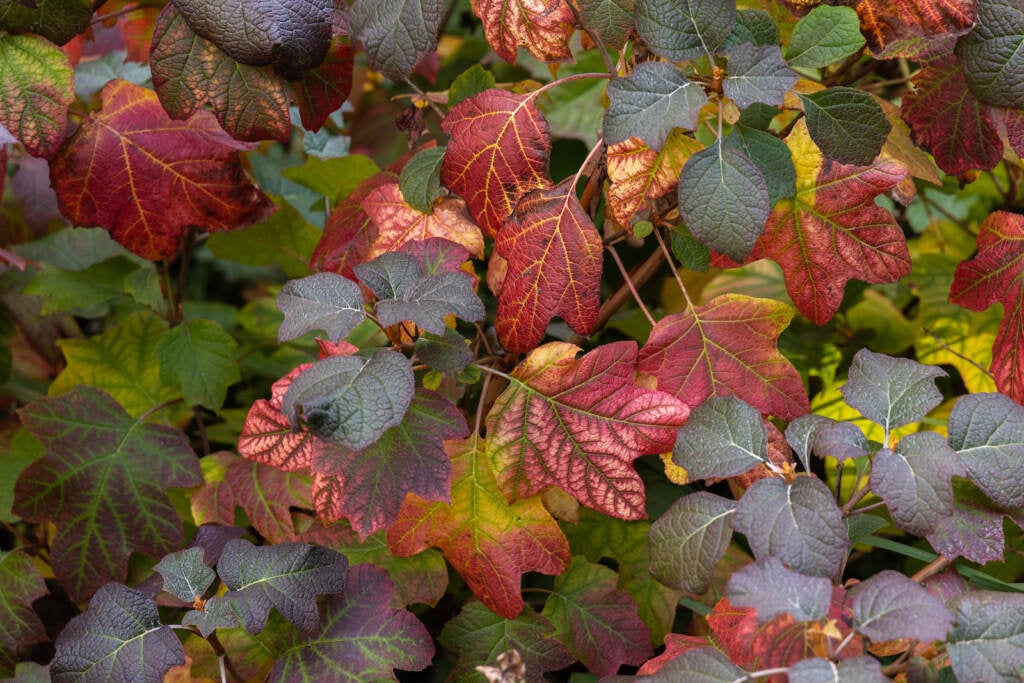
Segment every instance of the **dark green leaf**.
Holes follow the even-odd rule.
[[[825,90],[807,95],[799,95],[804,107],[809,134],[824,156],[839,163],[865,166],[870,165],[880,151],[891,129],[891,125],[880,106],[871,95],[865,92],[845,87],[832,87]]]
[[[459,103],[484,91],[495,87],[496,83],[494,75],[479,64],[474,65],[456,77],[453,81],[448,94],[448,104],[452,108]]]
[[[733,529],[745,535],[756,559],[776,557],[789,567],[803,574],[827,577],[835,576],[845,563],[849,541],[840,510],[830,490],[820,479],[802,475],[789,484],[777,478],[760,479],[750,487],[739,501],[733,521]]]
[[[679,226],[672,233],[671,249],[674,257],[684,268],[698,272],[707,272],[710,266],[710,250],[694,238],[684,226]],[[634,227],[634,235],[636,233],[637,223]]]
[[[860,31],[860,24],[857,13],[852,7],[842,6],[820,5],[811,10],[806,16],[802,17],[795,27],[789,45],[785,50],[784,57],[792,67],[813,68],[824,67],[839,61],[853,54],[865,44],[865,40]]]
[[[873,422],[882,426],[888,435],[894,429],[920,420],[942,400],[942,396],[935,384],[935,378],[947,376],[946,372],[935,366],[924,366],[910,359],[896,358],[862,349],[855,355],[849,370],[847,383],[840,389],[847,403]]]
[[[108,311],[111,304],[123,301],[127,294],[131,278],[137,274],[155,272],[152,265],[143,265],[121,255],[78,270],[67,270],[44,265],[24,290],[26,294],[40,297],[43,301],[41,312],[44,316],[56,313],[71,313],[85,317],[101,317]],[[142,291],[142,298],[149,300],[159,298]]]
[[[732,48],[745,44],[749,44],[756,47],[773,45],[778,46],[780,38],[778,26],[773,18],[766,11],[753,9],[739,9],[737,13],[736,22],[732,32],[726,41],[722,44],[721,49],[727,52]]]
[[[636,0],[636,14],[637,32],[653,53],[672,61],[688,60],[703,55],[713,55],[732,33],[736,20],[736,7],[734,3],[714,0]]]
[[[21,519],[12,513],[14,498],[15,484],[20,475],[30,464],[44,455],[44,449],[41,443],[24,430],[18,430],[8,444],[7,451],[0,458],[0,522],[16,522]]]
[[[733,100],[742,110],[757,102],[770,105],[783,105],[784,96],[795,84],[799,76],[782,60],[780,48],[776,45],[768,45],[760,47],[744,44],[730,50],[728,57],[728,70],[722,86],[726,96]]]
[[[684,468],[690,480],[726,478],[744,473],[767,460],[767,433],[760,413],[746,403],[732,395],[710,397],[692,411],[686,422],[679,430],[677,440],[673,449],[673,462]]]
[[[767,183],[769,203],[773,207],[781,198],[792,198],[795,194],[795,186],[796,174],[791,152],[785,142],[771,134],[746,125],[737,124],[725,138],[725,143],[744,152],[747,156],[761,171]]]
[[[0,676],[13,675],[19,658],[19,651],[33,644],[47,641],[45,627],[32,608],[32,602],[48,593],[43,578],[34,564],[32,558],[18,551],[0,553]]]
[[[362,449],[378,440],[385,430],[400,424],[413,395],[414,377],[408,359],[394,351],[379,348],[369,360],[356,356],[332,356],[318,362],[298,376],[292,383],[283,399],[282,411],[293,424],[305,424],[319,438],[356,450]]]
[[[789,683],[887,683],[890,679],[882,673],[881,666],[878,660],[868,656],[860,656],[843,659],[837,662],[821,658],[814,658],[802,660],[790,666],[788,671]]]
[[[652,524],[650,535],[650,572],[662,583],[688,592],[699,593],[707,589],[715,567],[724,554],[732,537],[731,517],[735,509],[735,502],[701,490],[685,496],[676,501],[663,515]]]
[[[1009,683],[1020,680],[1024,672],[1024,594],[987,591],[970,591],[954,599],[950,604],[953,615],[953,624],[949,632],[947,650],[951,659],[954,673],[959,681],[982,681],[994,683]]]
[[[1024,4],[1019,0],[988,0],[978,3],[978,22],[971,32],[957,42],[956,53],[963,65],[965,77],[972,92],[983,102],[991,105],[1015,108],[1024,108]]]
[[[580,0],[579,4],[582,21],[585,27],[596,34],[604,43],[607,48],[617,50],[623,47],[634,25],[633,17],[635,8],[636,0]]]
[[[709,248],[724,254],[736,261],[744,261],[762,233],[771,208],[767,184],[761,171],[742,151],[726,145],[719,138],[713,145],[691,156],[683,167],[678,186],[679,210],[685,224],[696,239]]]
[[[1009,510],[1024,506],[1024,409],[1002,394],[989,393],[968,395],[960,398],[950,414],[948,425],[950,446],[958,453],[972,480],[992,501]]]
[[[153,569],[163,577],[163,590],[174,595],[183,601],[190,603],[204,594],[216,577],[214,571],[203,562],[203,549],[199,547],[193,547],[165,556]]]
[[[945,639],[953,616],[941,601],[921,585],[901,573],[891,570],[882,570],[853,587],[847,595],[853,611],[853,628],[876,643],[904,638],[916,639],[926,642]]]
[[[443,194],[440,184],[440,171],[446,147],[433,147],[422,150],[412,157],[402,170],[399,181],[402,196],[409,205],[423,213],[431,213],[433,209],[433,201]]]
[[[339,275],[328,272],[321,272],[296,280],[291,280],[283,286],[277,298],[277,305],[285,317],[278,330],[278,340],[282,342],[295,339],[310,331],[323,330],[333,342],[343,339],[365,319],[362,290],[355,282]]]
[[[0,0],[0,28],[11,33],[33,33],[38,34],[59,45],[63,45],[80,33],[88,26],[94,10],[94,4],[89,0]]]
[[[832,595],[832,582],[827,578],[806,576],[787,568],[774,556],[748,565],[732,575],[725,589],[725,596],[732,605],[755,608],[757,612],[757,622],[763,624],[782,614],[791,614],[796,621],[809,621],[821,619],[828,613]]]
[[[606,143],[613,144],[623,142],[634,136],[643,139],[651,149],[659,150],[674,127],[692,130],[696,127],[700,110],[708,101],[703,89],[697,84],[688,80],[676,66],[664,62],[645,62],[638,65],[625,77],[612,80],[607,89],[609,104],[604,120],[604,131]]]
[[[160,364],[161,379],[166,385],[181,386],[184,399],[189,405],[201,405],[215,411],[221,410],[228,387],[241,380],[238,364],[233,355],[238,343],[213,320],[189,320],[171,329],[156,345],[155,352]]]
[[[359,39],[365,47],[371,66],[380,71],[391,80],[400,81],[410,74],[418,63],[437,47],[437,32],[444,13],[445,0],[390,0],[384,3],[377,0],[357,0],[348,11],[351,37]]]
[[[70,683],[74,681],[162,681],[166,672],[171,668],[185,663],[184,648],[169,626],[161,626],[157,606],[149,596],[120,584],[110,583],[99,589],[93,597],[86,612],[73,618],[56,639],[56,653],[50,668],[54,683]]]
[[[410,611],[391,608],[393,585],[386,572],[378,567],[363,564],[350,568],[345,594],[331,598],[324,604],[320,630],[311,638],[302,638],[295,634],[278,645],[282,648],[268,680],[283,683],[304,683],[308,682],[390,680],[394,678],[393,668],[416,672],[428,667],[434,655],[433,641],[425,628]]]
[[[431,367],[442,372],[450,374],[458,374],[474,360],[474,354],[464,338],[454,330],[447,328],[443,336],[439,336],[426,333],[416,340],[415,351],[418,358]]]

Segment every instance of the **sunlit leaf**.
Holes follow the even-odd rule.
[[[210,320],[188,320],[173,328],[158,342],[154,350],[160,364],[161,379],[165,384],[181,387],[184,400],[191,405],[202,405],[213,410],[219,410],[223,404],[229,387],[242,379],[234,354],[238,342],[215,322]]]
[[[853,5],[860,17],[861,31],[867,39],[869,46],[878,58],[905,56],[930,55],[935,49],[942,50],[951,47],[954,39],[970,30],[978,17],[978,0],[928,0],[924,2],[912,0],[858,0]]]
[[[850,368],[847,382],[840,390],[849,405],[857,409],[863,415],[885,429],[887,435],[894,429],[920,420],[942,401],[942,394],[934,383],[937,378],[947,376],[946,372],[936,366],[926,366],[910,359],[896,358],[861,349],[855,356]]]
[[[686,423],[680,428],[673,452],[673,462],[685,469],[690,480],[702,479],[725,478],[741,474],[765,462],[767,458],[767,432],[759,412],[733,395],[710,397],[692,411]]]
[[[796,24],[789,44],[784,53],[785,60],[793,67],[816,68],[823,67],[843,59],[854,53],[864,45],[865,39],[861,33],[857,14],[851,7],[841,6],[820,5],[814,8]]]

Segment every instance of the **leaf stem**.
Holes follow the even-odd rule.
[[[653,317],[640,296],[623,263],[614,246],[608,246],[606,248],[619,269],[624,279],[624,283],[632,295],[638,306],[652,326],[656,325],[656,321]]]
[[[668,248],[659,229],[655,229],[654,234],[665,257],[670,265],[670,269],[685,300],[688,306],[691,310],[695,308],[694,304],[679,273],[673,262],[671,253]]]
[[[734,680],[732,683],[742,683],[760,678],[787,673],[789,671],[789,667],[777,667],[775,668],[766,669],[748,673],[741,677]]]
[[[484,372],[501,377],[509,381],[517,381],[514,377],[504,372],[490,366],[477,363],[473,363],[474,366]]]
[[[846,636],[842,642],[840,643],[832,654],[832,658],[836,658],[848,644],[852,641],[857,632],[851,629],[850,633]]]
[[[867,495],[872,491],[869,485],[859,486],[862,480],[859,476],[857,483],[858,487],[851,496],[841,508],[842,513],[844,517],[848,516],[854,513],[853,508]]]
[[[490,382],[493,375],[487,373],[484,377],[477,406],[473,433],[479,437],[483,417],[484,407]]]
[[[940,555],[910,577],[915,582],[920,583],[933,576],[942,572],[952,564],[952,559],[940,554]]]
[[[608,79],[612,79],[612,74],[600,72],[587,72],[589,73],[573,74],[554,80],[529,93],[530,98],[535,98],[544,92],[554,87],[572,82],[577,80],[581,80],[589,78]]]
[[[222,681],[223,679],[223,668],[229,673],[231,677],[240,683],[244,683],[246,679],[236,670],[227,653],[224,647],[217,637],[214,630],[206,639],[210,644],[212,648],[217,655],[222,668]]]
[[[142,8],[137,2],[136,4],[128,5],[118,10],[102,15],[95,16],[90,22],[90,26],[93,26],[130,13]]]

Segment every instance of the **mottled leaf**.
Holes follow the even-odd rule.
[[[726,587],[724,594],[732,605],[756,608],[758,623],[764,623],[781,614],[790,614],[798,621],[811,621],[821,619],[828,613],[832,592],[832,583],[828,578],[807,576],[787,568],[777,557],[769,557],[746,566],[733,574]]]
[[[1015,108],[1024,108],[1024,16],[1024,4],[1019,0],[987,0],[978,4],[977,23],[971,31],[956,43],[956,53],[963,65],[964,75],[970,88],[981,101],[991,105]]]
[[[930,0],[923,2],[912,0],[857,0],[854,6],[860,18],[862,32],[867,39],[869,46],[878,58],[927,56],[938,50],[945,50],[951,47],[956,38],[970,30],[978,17],[978,0]]]
[[[201,598],[216,578],[214,571],[203,562],[203,549],[199,547],[193,547],[164,556],[155,566],[153,570],[161,575],[163,582],[163,590],[174,595],[184,602],[192,603],[196,598]]]
[[[486,37],[492,48],[502,59],[511,64],[516,62],[518,47],[524,47],[537,59],[547,62],[566,60],[572,56],[567,42],[573,31],[575,16],[569,4],[564,0],[471,0],[471,7],[483,24]]]
[[[98,590],[84,613],[71,619],[56,639],[56,651],[50,672],[54,683],[88,680],[132,680],[141,677],[145,680],[162,680],[169,669],[186,662],[183,647],[171,628],[160,624],[157,606],[149,596],[120,584],[109,583]]]
[[[787,673],[789,677],[789,683],[884,683],[890,679],[882,673],[881,665],[877,659],[869,656],[862,656],[842,660],[837,662],[822,658],[813,658],[800,661],[792,665]]]
[[[599,676],[613,675],[622,665],[639,665],[652,654],[647,627],[637,616],[636,605],[628,593],[616,587],[616,574],[608,568],[588,562],[582,558],[575,558],[567,572],[555,579],[553,590],[547,599],[542,614],[554,624],[557,636],[590,671]]]
[[[359,40],[365,48],[371,67],[380,71],[391,80],[400,81],[410,74],[419,62],[437,47],[437,32],[444,14],[445,4],[443,0],[400,0],[396,2],[379,2],[375,0],[358,0],[347,10],[351,36]]]
[[[686,470],[688,477],[692,480],[725,478],[741,474],[765,462],[767,458],[767,434],[761,415],[758,411],[734,396],[711,396],[692,411],[686,423],[680,428],[673,451],[673,462]]]
[[[580,0],[579,5],[583,25],[588,29],[596,33],[608,48],[617,50],[622,48],[634,26],[634,20],[635,0]]]
[[[717,297],[706,304],[667,316],[656,324],[647,342],[641,350],[638,370],[657,377],[659,389],[677,396],[692,409],[711,396],[735,395],[761,412],[789,419],[808,412],[806,393],[798,372],[776,348],[776,340],[792,318],[793,310],[784,303],[732,294]]]
[[[613,79],[607,87],[609,106],[605,114],[603,127],[605,140],[609,145],[625,142],[631,137],[641,138],[654,151],[660,150],[673,128],[696,129],[700,109],[709,101],[702,87],[686,78],[677,66],[664,62],[641,62],[625,77]]]
[[[315,454],[323,448],[323,443],[308,431],[293,429],[293,423],[282,411],[282,401],[294,378],[309,368],[312,364],[302,364],[273,384],[271,400],[259,399],[251,406],[239,437],[238,450],[243,457],[287,471],[293,471],[309,467]]]
[[[420,151],[410,159],[401,172],[399,184],[403,199],[413,208],[423,213],[431,213],[434,201],[443,193],[440,186],[440,172],[445,152],[445,147],[431,147]]]
[[[450,110],[442,122],[442,129],[450,137],[441,171],[441,179],[444,185],[465,200],[474,219],[488,236],[496,236],[520,198],[530,190],[549,186],[548,168],[551,146],[547,123],[537,108],[533,97],[494,89],[490,89],[461,102]]]
[[[909,359],[892,357],[862,348],[854,357],[848,372],[848,380],[840,390],[847,403],[873,422],[883,427],[887,435],[894,429],[921,420],[942,401],[942,395],[935,383],[936,378],[948,376],[946,372],[935,366],[926,366]]]
[[[331,340],[343,340],[365,317],[362,292],[358,284],[342,276],[327,272],[321,272],[296,280],[290,280],[283,286],[277,298],[277,307],[285,315],[278,332],[278,342],[295,339],[309,332],[319,330],[326,332]]]
[[[74,101],[73,72],[66,55],[52,43],[37,36],[4,34],[0,39],[0,124],[16,137],[30,154],[50,159],[56,153],[58,145],[64,140],[68,106]]]
[[[92,114],[58,152],[51,167],[51,177],[64,215],[77,225],[100,225],[109,230],[116,240],[140,256],[153,260],[172,256],[179,248],[186,231],[196,228],[218,231],[240,227],[263,220],[274,205],[246,176],[237,153],[250,147],[226,136],[210,113],[201,111],[182,122],[170,120],[153,92],[124,81],[111,81],[101,93],[102,112]],[[146,192],[133,191],[133,183],[145,182]]]
[[[14,512],[29,521],[51,521],[58,527],[50,557],[56,574],[74,600],[84,601],[106,581],[125,579],[129,556],[134,550],[158,557],[177,549],[183,541],[181,521],[167,497],[167,488],[196,486],[202,482],[197,461],[182,431],[140,422],[128,415],[109,395],[93,387],[79,387],[63,397],[39,399],[18,411],[25,428],[46,446],[46,455],[23,472],[16,486]]]
[[[865,43],[860,27],[856,11],[849,7],[841,6],[820,5],[814,8],[797,22],[788,46],[783,54],[786,60],[792,67],[819,68],[838,62],[859,50]]]
[[[949,631],[947,648],[957,680],[966,681],[990,681],[994,683],[1009,683],[1019,679],[1024,669],[1024,594],[976,590],[965,593],[952,601],[950,607],[953,613],[953,624]]]
[[[560,315],[572,329],[581,334],[589,334],[597,323],[603,250],[600,235],[577,198],[570,178],[555,187],[535,190],[523,196],[497,236],[495,244],[497,253],[508,260],[508,272],[500,292],[495,326],[500,342],[511,351],[528,352],[539,344],[552,317]]]
[[[3,626],[0,630],[0,676],[14,675],[15,666],[20,659],[19,651],[33,644],[48,641],[44,625],[32,608],[32,603],[48,593],[42,576],[30,557],[19,551],[0,552],[0,622]]]
[[[681,497],[663,515],[652,523],[650,535],[650,571],[661,583],[694,593],[704,592],[710,584],[715,567],[724,554],[732,537],[731,517],[736,503],[703,490]]]
[[[323,606],[319,632],[305,639],[295,632],[278,644],[281,650],[268,680],[283,683],[340,680],[357,681],[394,679],[394,668],[416,672],[427,667],[434,657],[434,647],[429,633],[413,614],[403,609],[395,609],[390,606],[394,586],[383,569],[363,564],[349,569],[344,595],[330,598]]]
[[[636,31],[654,54],[672,61],[690,60],[702,55],[712,55],[722,45],[732,32],[736,21],[736,7],[734,3],[717,0],[686,0],[679,2],[672,0],[636,0]]]
[[[733,521],[733,529],[745,535],[756,558],[776,557],[793,569],[806,575],[832,577],[845,563],[849,541],[840,511],[831,492],[821,480],[803,475],[789,484],[777,478],[762,479],[754,483],[739,501]]]
[[[728,69],[722,85],[725,95],[734,101],[741,109],[745,109],[755,102],[771,105],[782,105],[786,93],[796,84],[798,77],[782,58],[779,45],[767,45],[759,47],[749,44],[744,44],[730,49],[728,56]]]
[[[224,402],[228,387],[241,380],[239,368],[234,356],[237,342],[214,321],[196,319],[186,321],[171,329],[157,344],[154,350],[160,365],[160,374],[163,382],[172,386],[180,386],[186,403],[193,405],[202,405],[215,411],[219,410]]]
[[[527,570],[556,575],[566,570],[570,557],[568,542],[538,497],[533,497],[508,504],[485,456],[483,441],[475,437],[465,441],[449,441],[445,447],[451,457],[452,476],[451,502],[430,502],[415,494],[407,498],[397,520],[388,530],[388,545],[398,555],[412,555],[432,545],[438,546],[481,601],[492,611],[508,619],[513,619],[522,611],[521,578]]]
[[[649,201],[664,196],[676,187],[682,169],[687,159],[702,148],[699,142],[677,129],[669,133],[658,152],[635,137],[621,143],[609,145],[607,149],[607,171],[611,184],[607,192],[608,207],[617,222],[624,227],[630,227],[635,220],[647,218],[647,213],[643,210]]]
[[[825,157],[840,163],[861,166],[870,166],[879,153],[891,129],[891,125],[877,102],[867,93],[847,87],[832,87],[818,92],[799,96],[804,108],[808,132]]]
[[[875,574],[853,587],[848,594],[853,610],[853,626],[855,630],[876,642],[910,638],[927,642],[945,639],[953,617],[940,599],[934,596],[918,583],[898,572],[886,569]]]
[[[981,311],[998,302],[1003,304],[1004,313],[993,347],[993,357],[990,370],[995,379],[997,388],[1019,402],[1024,399],[1024,248],[1024,216],[1003,211],[994,211],[979,226],[976,257],[962,262],[957,267],[949,298],[951,302],[974,311]]]
[[[503,493],[514,499],[527,497],[547,486],[560,486],[584,505],[622,519],[644,518],[645,488],[630,463],[642,454],[665,452],[673,445],[677,431],[689,412],[682,403],[668,394],[638,387],[634,379],[637,351],[634,342],[607,343],[576,359],[579,347],[557,341],[535,349],[512,373],[510,385],[496,400],[487,418],[487,450]]]

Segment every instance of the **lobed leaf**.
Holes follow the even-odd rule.
[[[918,583],[898,572],[891,570],[882,570],[852,588],[848,595],[853,611],[853,626],[856,631],[877,642],[908,638],[916,639],[926,643],[946,639],[953,617],[940,599],[934,596]]]
[[[168,555],[161,559],[154,567],[154,571],[160,574],[163,580],[163,590],[170,593],[185,602],[191,603],[198,598],[201,598],[216,578],[214,571],[204,563],[204,552],[202,547],[192,547]]]
[[[846,165],[869,166],[878,155],[891,129],[891,125],[880,106],[869,93],[845,87],[832,87],[818,92],[799,96],[804,107],[808,133],[826,158]]]
[[[277,264],[289,278],[300,278],[310,274],[309,264],[311,255],[322,234],[321,230],[308,223],[290,204],[284,203],[267,219],[243,229],[211,235],[205,245],[217,258],[252,265]]]
[[[44,625],[32,607],[34,601],[48,594],[43,578],[30,557],[19,550],[0,552],[0,623],[4,624],[0,631],[0,676],[15,675],[16,664],[20,661],[19,651],[28,646],[48,640]]]
[[[743,44],[729,50],[728,57],[728,70],[722,84],[725,95],[734,101],[742,110],[757,102],[769,105],[781,106],[784,100],[784,96],[797,82],[798,76],[782,58],[780,49],[777,44],[758,46]]]
[[[285,315],[278,331],[278,341],[283,342],[295,339],[309,332],[319,330],[326,332],[331,340],[341,340],[348,336],[365,317],[362,291],[358,284],[344,277],[328,272],[321,272],[296,280],[289,280],[282,288],[277,298],[277,307]]]
[[[861,31],[857,14],[854,8],[843,6],[818,5],[796,23],[788,46],[783,56],[791,66],[805,68],[821,68],[837,62],[853,54],[866,43]]]
[[[185,321],[170,330],[157,344],[154,350],[160,365],[161,380],[168,386],[180,386],[186,403],[193,405],[201,405],[215,411],[222,407],[229,387],[242,379],[235,354],[238,344],[219,324],[211,320],[194,319]]]
[[[706,400],[692,411],[687,421],[679,430],[673,453],[673,463],[685,469],[690,480],[728,478],[746,472],[767,461],[767,432],[759,412],[734,396],[716,396]]]
[[[445,3],[441,0],[404,0],[382,3],[375,0],[358,0],[347,10],[351,37],[358,39],[364,45],[371,66],[393,81],[400,81],[409,75],[420,61],[437,47],[437,33],[444,14]]]
[[[697,126],[700,109],[709,101],[702,87],[686,78],[678,67],[665,62],[652,61],[638,64],[625,77],[613,79],[607,87],[609,106],[604,116],[604,139],[610,145],[625,142],[632,137],[641,138],[653,151],[659,151],[674,128],[694,130]]]
[[[896,358],[862,349],[854,356],[848,374],[848,380],[840,390],[847,403],[873,422],[883,427],[887,436],[894,429],[921,420],[942,401],[942,395],[934,383],[937,378],[947,376],[946,372],[935,366],[925,366],[910,359]]]
[[[978,3],[977,22],[973,29],[956,43],[956,54],[962,63],[967,84],[979,99],[987,104],[1012,108],[1024,108],[1024,55],[1021,48],[1024,44],[1024,5],[1018,0],[993,0]]]
[[[715,567],[724,555],[732,537],[731,517],[735,511],[735,502],[705,491],[697,491],[678,499],[663,515],[653,522],[650,533],[650,571],[660,583],[693,593],[703,592],[710,584]]]
[[[929,0],[923,3],[912,0],[858,0],[855,6],[861,21],[861,31],[867,39],[870,48],[879,59],[901,56],[922,58],[951,47],[957,37],[967,33],[974,25],[978,17],[978,0]]]
[[[670,0],[636,0],[636,32],[654,54],[671,61],[680,61],[692,59],[702,55],[712,56],[731,34],[736,22],[736,7],[734,3],[715,0],[685,0],[681,3]]]
[[[244,457],[286,471],[294,471],[311,466],[314,457],[323,447],[323,443],[308,431],[293,429],[293,423],[282,411],[282,400],[295,377],[310,368],[313,364],[302,364],[273,384],[271,400],[259,399],[250,407],[238,441],[238,452]]]
[[[751,607],[757,610],[757,621],[762,624],[781,614],[790,614],[798,621],[813,621],[824,618],[829,611],[832,592],[831,580],[823,577],[811,577],[788,569],[777,557],[769,557],[750,564],[731,575],[724,594],[731,604],[741,607]]]
[[[67,121],[67,108],[74,100],[74,74],[67,57],[57,46],[37,36],[4,34],[0,39],[0,124],[16,137],[32,155],[49,159],[53,157],[64,138]]]
[[[1019,678],[1024,669],[1024,594],[974,590],[962,594],[950,603],[954,621],[949,631],[947,648],[957,680],[969,680],[1009,682]]]

